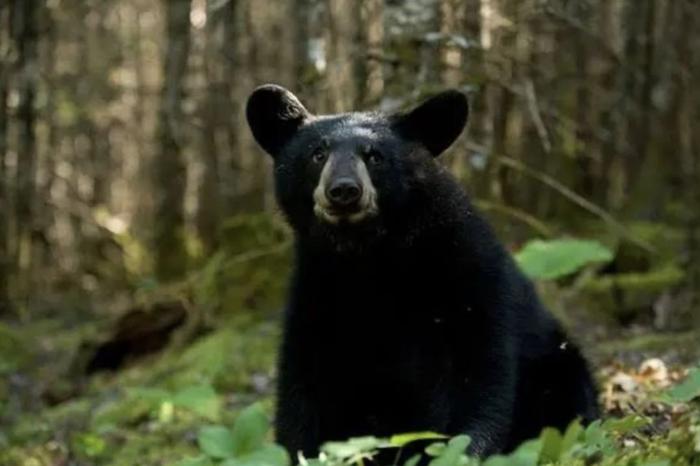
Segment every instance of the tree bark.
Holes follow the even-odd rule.
[[[38,76],[38,14],[42,4],[41,0],[15,0],[10,5],[12,18],[11,31],[17,56],[14,78],[19,97],[16,116],[17,126],[17,159],[15,187],[15,261],[19,283],[19,299],[25,299],[29,295],[32,261],[32,244],[36,165],[36,141],[35,124],[36,120],[35,101]]]
[[[7,182],[8,180],[5,165],[5,158],[8,146],[8,111],[7,104],[10,70],[5,56],[0,56],[0,317],[9,313],[10,307],[9,285],[10,265],[8,245],[8,235],[9,229],[7,213],[11,211],[8,196]],[[0,51],[6,50],[9,40],[5,31],[9,31],[9,10],[8,5],[3,3],[0,8]]]
[[[361,20],[365,55],[362,61],[363,65],[362,102],[363,106],[368,107],[377,104],[381,98],[384,88],[384,80],[382,60],[384,33],[383,0],[363,0],[361,3]]]
[[[222,106],[228,106],[230,95],[222,95],[229,89],[223,84],[231,78],[222,72],[222,63],[216,59],[225,55],[226,51],[234,48],[235,43],[223,40],[224,36],[218,32],[227,25],[221,23],[227,21],[228,5],[225,10],[210,10],[205,32],[204,71],[206,86],[206,93],[202,103],[201,115],[204,122],[202,152],[201,156],[202,164],[202,173],[198,193],[198,205],[196,219],[198,235],[203,246],[205,255],[211,252],[216,248],[216,239],[220,213],[220,172],[218,135],[225,128],[224,111]]]
[[[157,135],[159,148],[154,159],[154,189],[155,203],[154,236],[155,270],[156,277],[162,280],[170,280],[183,276],[187,266],[187,254],[185,246],[185,232],[184,201],[187,173],[183,153],[184,128],[182,126],[182,101],[190,44],[190,0],[168,0],[166,4],[167,45],[164,57],[163,78]]]
[[[240,135],[245,123],[239,117],[239,113],[235,109],[239,108],[239,104],[236,89],[236,84],[232,78],[236,73],[242,62],[237,54],[240,34],[238,19],[240,9],[239,0],[229,0],[223,13],[223,34],[222,55],[224,62],[224,79],[222,83],[222,91],[225,96],[224,105],[233,111],[227,112],[225,128],[228,153],[221,175],[222,215],[230,215],[235,213],[236,199],[238,184],[237,176],[239,161],[237,157],[241,143]]]
[[[356,26],[357,22],[356,18],[357,10],[354,0],[327,0],[328,24],[328,65],[326,82],[329,95],[329,112],[338,113],[350,111],[354,108],[357,97],[357,90],[355,86],[356,70],[356,58],[354,46],[357,33]]]

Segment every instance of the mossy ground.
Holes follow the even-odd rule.
[[[209,424],[231,425],[241,408],[260,400],[268,413],[272,415],[276,350],[291,249],[289,233],[278,219],[261,216],[234,220],[226,224],[221,248],[200,270],[180,283],[133,291],[126,307],[176,299],[187,311],[187,322],[172,332],[168,345],[156,352],[130,360],[116,370],[86,375],[84,358],[92,343],[109,337],[116,315],[113,296],[103,301],[91,299],[93,309],[55,308],[23,322],[0,323],[0,465],[25,466],[92,465],[117,466],[166,466],[199,452],[196,441],[198,429]],[[700,355],[700,334],[694,330],[661,333],[640,327],[616,327],[599,333],[593,326],[590,331],[574,327],[595,363],[609,416],[637,413],[647,418],[652,426],[615,436],[617,448],[612,455],[554,464],[604,464],[651,465],[659,457],[674,465],[700,465],[700,411],[691,402],[680,407],[660,404],[654,398],[662,387],[682,379],[686,367],[696,364]],[[614,280],[627,287],[640,287],[652,298],[675,282],[676,267],[671,260],[653,262],[647,272],[628,272],[645,275],[637,280],[630,275],[597,277],[582,288],[585,293],[604,293]],[[566,283],[544,288],[547,301],[574,326],[580,323],[566,310],[572,294],[579,296],[579,283]],[[664,380],[654,383],[638,366],[651,358],[661,358],[669,368]]]

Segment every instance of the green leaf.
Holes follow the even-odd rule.
[[[463,462],[465,452],[471,441],[470,437],[466,435],[461,435],[455,437],[450,440],[441,454],[430,462],[430,466],[460,466]]]
[[[207,419],[214,420],[218,419],[221,411],[221,400],[211,385],[197,385],[184,388],[179,391],[173,396],[172,401],[174,405],[185,408]]]
[[[402,447],[412,442],[422,440],[444,439],[448,438],[444,435],[432,432],[417,432],[415,433],[407,433],[394,435],[389,439],[389,443],[393,446],[398,447]]]
[[[369,436],[352,438],[347,441],[341,442],[327,442],[322,447],[323,452],[332,457],[343,460],[374,452],[376,449],[388,445],[385,440]]]
[[[584,429],[579,419],[575,419],[568,427],[562,439],[561,446],[560,458],[567,458],[572,454],[576,445],[581,440]]]
[[[414,455],[410,458],[404,463],[404,466],[417,466],[421,459],[421,455],[417,454],[415,455]]]
[[[446,443],[444,442],[436,442],[427,446],[424,451],[429,456],[435,457],[439,456],[443,452],[446,447]]]
[[[174,466],[213,466],[213,464],[209,458],[203,455],[198,456],[186,458],[174,464]]]
[[[612,418],[607,420],[602,424],[601,428],[607,432],[614,433],[619,435],[628,433],[641,428],[649,424],[649,420],[637,415],[631,415],[616,419]]]
[[[536,466],[542,449],[542,443],[538,438],[521,444],[514,452],[509,455],[495,455],[487,459],[483,464],[483,466]]]
[[[602,424],[602,420],[596,420],[587,426],[584,432],[583,445],[578,449],[577,453],[583,454],[585,456],[591,456],[597,453],[610,454],[614,453],[615,445],[613,441],[609,436],[608,433]]]
[[[87,432],[75,436],[73,440],[73,448],[82,455],[91,458],[95,458],[101,456],[106,450],[107,444],[103,438],[95,434]]]
[[[236,455],[232,433],[224,426],[214,425],[216,426],[208,426],[201,428],[198,434],[198,443],[199,447],[204,453],[210,457],[220,459],[230,458]]]
[[[541,463],[552,463],[558,461],[561,455],[562,450],[563,438],[560,432],[556,429],[547,426],[542,432],[540,436],[540,441],[542,442],[542,446],[538,456]]]
[[[232,430],[233,448],[234,456],[242,456],[254,451],[262,445],[265,440],[265,437],[270,428],[270,424],[265,414],[261,404],[257,403],[248,407],[241,412],[236,420]]]
[[[609,262],[613,257],[612,252],[597,241],[592,241],[569,239],[560,239],[547,241],[539,240],[530,241],[515,255],[515,259],[525,274],[531,278],[541,280],[550,280],[560,278],[576,272],[588,264],[600,262]]]
[[[512,466],[534,466],[538,463],[538,459],[542,448],[542,442],[538,439],[525,442],[518,447],[510,456]]]
[[[289,466],[291,463],[289,456],[284,448],[275,444],[269,444],[263,446],[252,453],[239,457],[232,458],[222,462],[220,466]]]
[[[687,403],[700,396],[700,368],[695,368],[689,372],[688,376],[682,383],[671,388],[663,394],[663,399],[670,402],[677,403]]]

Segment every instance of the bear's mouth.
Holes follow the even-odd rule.
[[[325,207],[317,203],[314,206],[314,213],[320,220],[334,225],[345,224],[358,224],[377,215],[377,209],[372,205],[365,207],[342,208],[332,207]]]

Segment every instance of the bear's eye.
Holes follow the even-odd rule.
[[[372,149],[367,152],[366,157],[367,162],[372,165],[379,165],[382,161],[383,160],[382,156],[377,150],[373,149]]]
[[[314,163],[320,164],[326,161],[327,155],[326,151],[321,148],[317,148],[312,154],[312,159]]]

